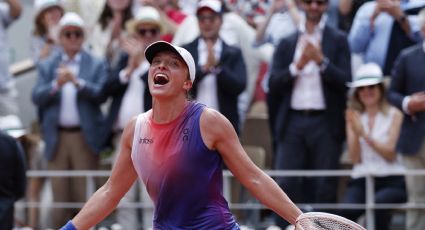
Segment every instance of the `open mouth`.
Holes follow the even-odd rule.
[[[156,76],[155,74],[153,81],[154,79],[154,84],[157,85],[164,85],[168,83],[169,81],[168,76],[167,76],[164,74],[157,74]]]

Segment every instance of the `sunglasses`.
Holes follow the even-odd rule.
[[[216,13],[215,15],[198,15],[197,17],[198,21],[203,23],[208,21],[211,22],[212,22],[219,17]]]
[[[373,89],[377,87],[379,85],[377,84],[373,85],[363,86],[356,88],[360,91],[366,89]]]
[[[75,30],[77,31],[66,31],[62,34],[68,39],[72,39],[70,38],[74,37],[78,39],[82,37],[83,37],[83,32],[79,30]]]
[[[137,32],[139,35],[143,37],[147,35],[148,34],[153,35],[151,36],[155,36],[159,33],[159,29],[155,28],[151,28],[149,29],[138,29]]]
[[[327,4],[329,2],[326,0],[303,0],[304,3],[310,5],[313,3],[315,3],[320,6]]]

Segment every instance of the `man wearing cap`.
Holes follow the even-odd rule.
[[[17,97],[18,93],[15,86],[15,83],[9,71],[9,50],[6,31],[9,26],[20,16],[22,9],[21,4],[19,0],[6,0],[0,2],[0,66],[0,115],[3,116],[9,115],[11,114],[18,115],[19,109],[17,102]]]
[[[425,169],[425,83],[424,79],[425,67],[425,42],[415,45],[402,51],[395,63],[392,73],[388,97],[389,101],[405,113],[400,135],[397,145],[397,150],[402,156],[403,163],[407,169],[420,170]],[[407,175],[406,180],[408,199],[409,203],[423,205],[425,202],[425,176]],[[425,229],[425,209],[413,209],[407,211],[406,225],[406,229],[413,230]],[[425,38],[425,9],[422,9],[418,15],[422,38]]]
[[[196,80],[193,86],[193,92],[194,96],[197,101],[221,112],[225,117],[229,119],[237,132],[240,131],[240,124],[238,112],[238,97],[245,89],[247,80],[245,63],[240,49],[226,44],[219,36],[220,29],[223,22],[222,5],[220,1],[216,0],[203,0],[198,3],[197,13],[198,23],[200,31],[200,36],[190,43],[184,46],[193,56],[196,64]]]
[[[100,90],[106,80],[106,63],[94,57],[81,48],[85,37],[83,20],[75,13],[69,12],[62,17],[59,23],[59,43],[64,51],[52,54],[38,64],[38,80],[32,92],[32,99],[40,111],[41,129],[45,144],[45,156],[48,161],[48,169],[53,170],[90,170],[97,169],[103,130],[99,128],[104,126],[104,119],[99,106],[105,99]],[[75,178],[69,177],[63,178],[55,177],[51,179],[54,202],[81,202],[85,200],[86,188],[86,181],[82,178]],[[52,228],[57,229],[64,221],[72,216],[73,209],[55,209]]]
[[[345,124],[344,113],[346,101],[346,82],[351,81],[351,66],[349,46],[345,34],[327,25],[325,13],[328,6],[328,0],[302,0],[300,6],[305,11],[305,17],[302,18],[297,32],[281,40],[274,52],[270,74],[269,87],[269,96],[274,103],[276,114],[270,114],[274,117],[273,134],[276,138],[275,161],[275,168],[281,170],[324,169],[338,169],[345,133]],[[299,202],[331,203],[336,202],[337,178],[327,177],[317,177],[313,179],[298,177],[282,177],[278,179],[281,186],[285,188],[291,198]],[[279,224],[283,227],[284,223]]]
[[[106,146],[112,144],[115,149],[114,157],[115,159],[120,150],[119,145],[121,138],[122,132],[129,120],[133,117],[152,108],[152,99],[147,86],[149,63],[145,58],[143,53],[147,46],[156,41],[160,40],[161,33],[163,28],[159,12],[154,8],[149,6],[145,6],[139,9],[135,17],[127,23],[126,27],[129,37],[124,40],[123,47],[126,52],[121,56],[116,69],[112,71],[111,75],[103,88],[103,93],[107,96],[111,96],[113,100],[109,109],[106,122],[105,141]],[[133,208],[119,208],[117,212],[117,222],[122,225],[125,229],[130,229],[138,224],[137,209]],[[137,186],[133,186],[124,198],[123,202],[135,202],[137,197]]]
[[[153,229],[239,229],[222,194],[222,164],[225,163],[239,181],[244,185],[261,201],[293,224],[301,212],[290,200],[274,181],[257,167],[245,153],[231,124],[222,114],[199,103],[188,101],[188,93],[196,76],[194,59],[186,49],[161,41],[152,44],[145,50],[145,55],[150,64],[148,79],[149,88],[153,98],[152,109],[132,119],[124,129],[120,154],[109,179],[89,200],[77,216],[63,227],[64,230],[87,229],[97,224],[115,208],[119,201],[138,177],[143,181],[154,204]]]

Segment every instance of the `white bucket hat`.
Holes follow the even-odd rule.
[[[134,34],[136,31],[136,26],[141,23],[145,23],[154,24],[156,25],[160,28],[160,32],[163,32],[164,28],[164,24],[162,20],[158,11],[154,7],[148,6],[142,6],[137,12],[133,19],[129,20],[126,24],[126,30],[127,30],[129,34]]]
[[[175,46],[167,42],[163,41],[159,41],[153,43],[146,48],[145,52],[145,56],[147,60],[151,63],[156,54],[162,51],[171,51],[177,54],[183,59],[187,66],[189,71],[189,75],[192,82],[194,82],[195,78],[195,71],[196,69],[194,60],[191,54],[185,49],[181,47]]]
[[[8,116],[4,116],[0,117],[0,129],[9,135],[15,138],[18,138],[26,134],[27,133],[25,129],[24,129],[21,121],[19,117],[15,115],[6,115]]]
[[[44,11],[49,8],[53,7],[57,7],[62,10],[63,13],[64,11],[62,4],[60,0],[35,0],[34,5],[34,18],[37,19],[43,11]]]
[[[77,13],[73,12],[68,12],[60,19],[59,24],[59,31],[61,31],[64,27],[69,26],[73,26],[81,28],[84,32],[85,28],[85,24],[83,20]]]
[[[196,14],[198,14],[200,10],[205,9],[209,9],[216,13],[221,14],[222,12],[222,3],[218,0],[201,0],[198,4]]]
[[[372,63],[366,63],[368,64],[361,65],[358,69],[355,74],[354,79],[352,82],[347,83],[347,86],[351,88],[355,88],[364,86],[375,85],[383,82],[383,74],[381,69],[378,64]]]

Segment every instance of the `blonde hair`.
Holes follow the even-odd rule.
[[[353,88],[349,93],[347,105],[347,107],[353,109],[362,113],[365,112],[365,107],[362,102],[361,102],[359,97],[358,88]],[[380,95],[379,103],[379,107],[380,111],[386,115],[388,114],[388,111],[390,106],[388,102],[385,97],[386,91],[385,85],[382,83],[380,83],[376,85],[379,89]]]

